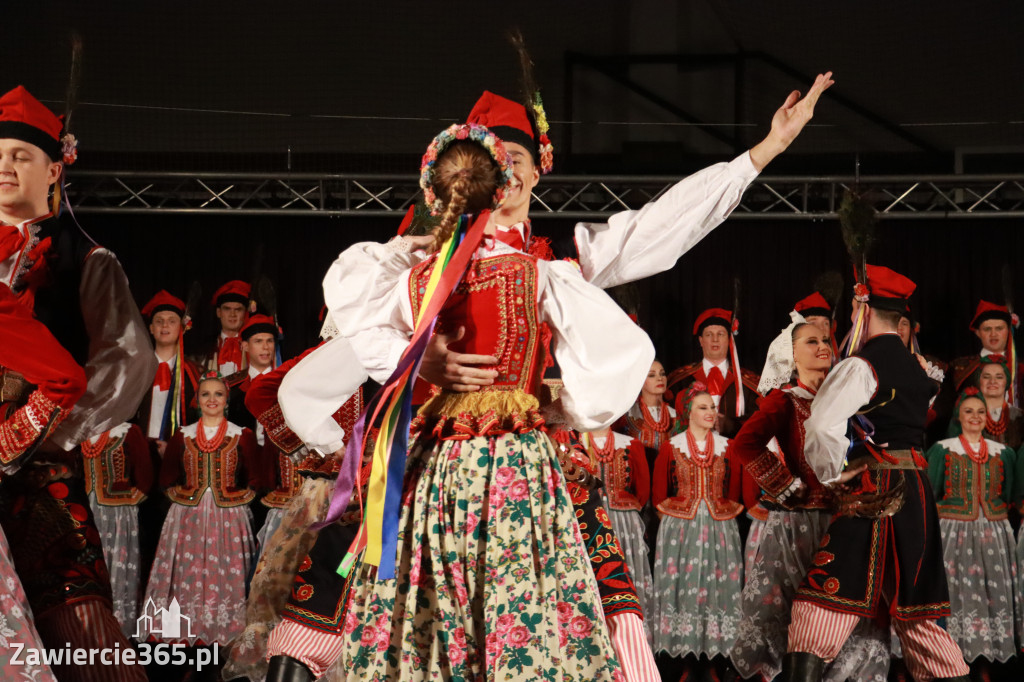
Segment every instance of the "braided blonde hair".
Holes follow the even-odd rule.
[[[438,250],[453,233],[462,214],[474,214],[491,207],[496,191],[503,185],[500,167],[483,146],[468,140],[460,140],[450,145],[437,159],[435,175],[435,192],[444,204],[444,208],[439,225],[435,233],[434,250]]]

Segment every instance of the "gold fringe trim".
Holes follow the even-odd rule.
[[[521,390],[504,391],[483,390],[470,393],[460,393],[443,391],[429,399],[419,410],[419,415],[427,418],[440,416],[451,417],[466,415],[477,418],[491,416],[501,419],[505,417],[532,412],[539,409],[538,398]]]

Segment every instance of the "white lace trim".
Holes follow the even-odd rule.
[[[771,390],[780,388],[790,382],[796,367],[793,352],[792,334],[794,327],[807,321],[799,312],[790,311],[791,323],[771,342],[758,386],[758,392],[762,395],[767,395]]]
[[[927,376],[937,382],[942,383],[945,376],[944,371],[933,363],[929,361],[926,364],[926,372]]]
[[[340,331],[333,320],[329,311],[325,315],[323,324],[319,334],[319,337],[325,341],[332,339],[340,335]]]

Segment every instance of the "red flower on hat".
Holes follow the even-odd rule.
[[[78,144],[77,138],[73,134],[69,133],[62,138],[62,153],[63,163],[66,165],[72,165],[77,160],[78,156],[77,148]]]
[[[870,292],[866,284],[857,282],[854,287],[854,296],[856,300],[863,303],[869,301],[870,297]]]
[[[1020,325],[1020,320],[1019,316],[1015,313],[1011,313],[1011,320],[1012,326],[1017,329]]]
[[[976,386],[971,386],[964,389],[963,394],[966,397],[971,396],[975,396],[979,394],[979,390]]]

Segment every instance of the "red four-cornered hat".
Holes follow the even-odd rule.
[[[907,307],[909,298],[916,289],[916,284],[908,278],[885,266],[866,265],[866,269],[870,299],[868,304],[874,308],[892,310],[903,313]]]
[[[279,330],[273,318],[269,316],[261,314],[257,314],[249,317],[249,319],[240,331],[240,336],[244,342],[254,335],[260,333],[268,333],[272,335],[277,339],[279,335]]]
[[[705,311],[699,315],[694,324],[693,331],[694,336],[699,336],[707,326],[714,325],[724,326],[727,330],[731,328],[732,322],[732,312],[721,308],[712,308]]]
[[[970,324],[970,329],[978,329],[982,322],[992,319],[997,319],[1005,321],[1009,325],[1011,322],[1011,315],[1007,306],[1000,305],[980,299],[974,317]]]
[[[165,290],[161,290],[148,301],[141,311],[142,315],[147,318],[152,318],[156,313],[164,311],[173,311],[183,318],[186,306],[185,303]]]
[[[794,310],[806,318],[810,316],[819,316],[830,317],[832,313],[831,306],[824,297],[818,291],[799,301],[795,305]]]
[[[63,125],[62,118],[54,114],[22,86],[20,85],[0,97],[0,138],[16,139],[30,143],[40,148],[54,161],[60,161],[62,157],[60,138]]]
[[[533,127],[524,105],[485,90],[467,117],[467,122],[485,126],[504,142],[517,143],[529,150],[536,157],[538,153]]]
[[[215,292],[211,304],[217,307],[229,302],[237,302],[248,306],[251,287],[247,282],[236,280],[232,280],[223,285]]]

